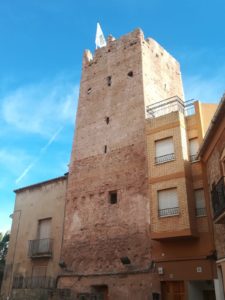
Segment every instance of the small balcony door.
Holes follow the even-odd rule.
[[[47,266],[41,266],[37,265],[39,266],[34,266],[32,271],[31,286],[33,288],[39,288],[44,287],[45,279],[46,278]]]
[[[38,252],[41,253],[47,253],[49,250],[49,245],[51,233],[51,218],[49,218],[47,219],[39,220],[38,227],[38,241],[39,239],[38,246]]]

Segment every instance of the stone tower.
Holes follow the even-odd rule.
[[[145,130],[145,106],[176,95],[183,99],[183,91],[179,65],[158,43],[151,39],[144,39],[143,32],[138,29],[116,40],[109,36],[107,46],[96,50],[93,57],[89,50],[84,52],[80,90],[79,103],[76,120],[76,127],[69,172],[62,253],[62,259],[65,265],[59,278],[58,287],[72,287],[76,294],[89,293],[100,293],[107,299],[142,299],[150,299],[148,295],[158,291],[157,278],[154,272],[151,256],[151,241],[149,236],[150,224],[150,206],[146,139]]]

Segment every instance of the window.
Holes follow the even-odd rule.
[[[47,218],[49,219],[45,219],[39,220],[38,225],[38,239],[46,239],[50,238],[51,230],[51,218]]]
[[[111,86],[112,82],[112,78],[113,77],[109,76],[107,78],[107,85],[110,86]]]
[[[156,141],[155,143],[156,155],[155,159],[155,163],[158,164],[164,163],[175,159],[174,148],[173,140],[172,137]]]
[[[225,176],[225,146],[223,150],[223,151],[220,157],[220,159],[222,167],[222,175]]]
[[[133,71],[129,71],[127,75],[130,77],[133,77]]]
[[[169,189],[158,191],[158,197],[159,213],[159,217],[171,216],[180,214],[179,213],[179,208],[178,201],[177,190],[176,188],[173,188]]]
[[[112,204],[116,204],[117,202],[117,191],[110,191],[109,194],[109,202]]]
[[[88,88],[87,93],[90,94],[92,89],[93,88]]]
[[[221,175],[225,176],[225,158],[224,158],[221,163],[222,163],[222,170],[223,174]]]
[[[206,215],[205,202],[204,195],[204,191],[203,189],[199,189],[194,191],[195,197],[196,216],[204,216]]]
[[[49,253],[51,250],[51,238],[50,240],[51,232],[51,218],[47,218],[49,219],[45,219],[39,220],[38,225],[38,238],[35,243],[34,241],[33,247],[33,251],[34,251],[38,254]]]
[[[30,278],[30,280],[29,284],[31,284],[31,288],[40,288],[47,287],[46,284],[48,284],[46,275],[47,271],[47,265],[34,265],[33,267],[32,274],[32,278]]]
[[[107,125],[109,124],[110,120],[111,119],[107,116],[106,118],[105,116],[105,121]]]
[[[199,148],[199,146],[198,139],[196,138],[192,139],[189,140],[189,145],[190,161],[192,162],[197,160],[197,155]]]
[[[121,257],[120,259],[122,263],[122,264],[127,265],[131,264],[131,262],[129,258],[130,257],[124,256],[126,257]]]

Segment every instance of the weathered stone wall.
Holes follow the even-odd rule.
[[[124,267],[119,257],[128,256],[136,268],[141,268],[151,261],[151,253],[148,235],[150,218],[149,211],[147,180],[147,169],[146,156],[144,106],[142,81],[141,46],[141,34],[139,30],[134,33],[114,42],[107,48],[98,49],[93,60],[89,64],[83,65],[83,74],[81,83],[80,96],[76,125],[76,135],[72,154],[68,184],[63,252],[63,256],[68,266],[74,271],[87,274],[96,272],[123,271]],[[109,191],[118,191],[118,204],[110,204],[108,197]],[[111,86],[107,82],[107,76],[111,76]],[[133,77],[128,76],[129,71],[133,71]],[[105,145],[107,145],[107,153],[103,153]],[[105,117],[109,117],[109,124],[106,123]],[[90,95],[86,92],[91,88]],[[135,44],[131,45],[132,40]]]
[[[71,287],[75,290],[74,294],[79,295],[79,293],[93,293],[93,286],[106,285],[108,288],[108,299],[117,300],[117,299],[126,300],[153,300],[153,293],[159,292],[160,288],[160,283],[159,278],[157,274],[150,273],[136,274],[130,275],[129,273],[122,275],[101,276],[71,277],[65,277],[60,281],[59,288],[61,284],[62,285],[67,288]]]
[[[105,47],[97,49],[93,57],[89,51],[84,52],[83,67],[78,110],[76,121],[76,130],[70,165],[68,184],[63,247],[62,255],[72,279],[90,275],[86,289],[95,283],[98,276],[98,284],[110,285],[110,299],[133,299],[132,290],[129,285],[133,277],[128,272],[124,280],[124,287],[115,288],[110,279],[103,280],[104,274],[123,274],[127,272],[127,267],[122,264],[120,258],[126,256],[130,258],[132,271],[140,271],[146,269],[151,262],[151,247],[149,231],[150,220],[147,151],[145,125],[145,108],[147,104],[175,95],[183,96],[179,67],[176,61],[153,40],[145,40],[143,34],[139,29],[116,40],[110,39]],[[115,204],[110,204],[108,196],[109,192],[117,190],[119,201]],[[144,293],[135,294],[136,299],[148,299],[151,282]],[[137,285],[141,284],[140,279],[147,278],[153,283],[155,275],[144,275],[137,277]],[[77,280],[73,288],[82,289],[81,281]],[[66,285],[66,280],[63,276],[58,283],[62,286]],[[116,285],[119,280],[117,276],[114,280]],[[164,90],[164,83],[168,85]]]

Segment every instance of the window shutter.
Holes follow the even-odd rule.
[[[196,155],[199,149],[199,146],[198,139],[197,138],[189,140],[189,147],[190,155]]]
[[[172,138],[166,138],[168,139],[164,139],[162,140],[156,141],[156,157],[158,157],[174,153],[174,147]]]
[[[199,190],[195,190],[195,198],[196,208],[198,209],[205,208],[204,192],[203,189],[197,189]]]
[[[39,239],[43,239],[50,238],[51,230],[51,219],[42,219],[44,220],[39,220],[38,237]]]
[[[177,190],[175,187],[174,189],[170,189],[166,190],[158,191],[159,209],[160,210],[170,208],[178,207],[178,201]]]

